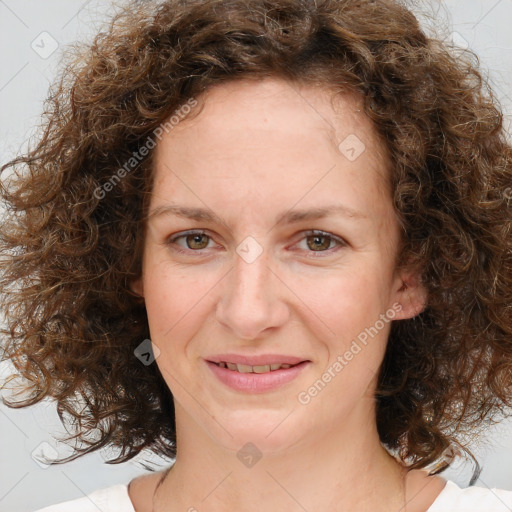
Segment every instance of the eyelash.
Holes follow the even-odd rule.
[[[202,230],[193,230],[180,233],[169,238],[166,240],[165,244],[171,247],[172,250],[179,253],[189,255],[194,254],[194,257],[200,257],[202,251],[207,249],[181,249],[176,246],[176,241],[182,238],[186,238],[187,236],[202,235],[207,237],[212,241],[212,237]],[[339,247],[320,251],[306,251],[316,256],[307,256],[311,258],[320,258],[325,256],[315,255],[325,253],[329,255],[341,248],[348,246],[348,242],[337,236],[327,232],[319,230],[311,230],[304,232],[303,237],[300,241],[301,241],[309,237],[319,236],[328,238],[337,243]],[[193,253],[199,253],[196,255]]]

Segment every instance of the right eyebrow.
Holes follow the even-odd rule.
[[[188,219],[199,221],[206,221],[224,224],[224,222],[215,213],[210,210],[203,208],[188,207],[175,205],[161,205],[148,214],[148,220],[163,215],[173,215]]]

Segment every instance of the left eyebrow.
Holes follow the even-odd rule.
[[[336,204],[325,207],[297,210],[290,210],[279,215],[276,224],[278,225],[295,223],[307,220],[315,220],[328,217],[337,214],[357,220],[368,218],[368,215],[367,215],[341,204]]]

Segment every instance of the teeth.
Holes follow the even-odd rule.
[[[270,365],[261,365],[259,366],[253,366],[253,372],[256,373],[263,373],[270,372]]]
[[[248,365],[238,364],[236,364],[238,372],[243,373],[248,373],[253,372],[253,367]]]
[[[287,364],[281,364],[261,365],[253,366],[240,364],[236,364],[227,362],[221,362],[217,364],[221,367],[225,368],[242,373],[257,373],[259,374],[277,370],[280,369],[288,369],[293,365]]]

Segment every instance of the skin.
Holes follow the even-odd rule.
[[[423,309],[427,296],[414,271],[395,267],[400,230],[388,187],[389,163],[371,122],[363,114],[359,99],[347,93],[331,103],[331,92],[317,87],[300,87],[273,77],[257,82],[246,80],[216,86],[201,96],[205,106],[199,115],[184,120],[163,136],[155,149],[155,181],[149,207],[141,278],[131,284],[133,291],[145,299],[152,341],[159,351],[156,362],[175,399],[178,453],[175,465],[156,493],[154,511],[304,510],[403,511],[404,468],[381,447],[376,427],[374,394],[378,370],[383,359],[391,322],[385,325],[308,404],[298,402],[298,395],[311,387],[349,348],[358,335],[392,309],[395,321],[415,316]],[[294,355],[311,362],[297,378],[276,390],[255,394],[231,390],[215,377],[205,362],[209,355],[228,352],[249,355],[268,353]],[[407,512],[426,511],[446,483],[440,477],[428,477],[424,471],[410,471],[406,479]],[[286,211],[324,207],[334,204],[342,205],[359,213],[358,217],[337,213],[316,219],[277,225],[276,218]],[[150,511],[158,474],[134,479],[128,490],[137,512]],[[190,220],[171,214],[154,215],[155,210],[172,204],[209,209],[222,221]],[[250,235],[263,252],[250,264],[237,253],[236,248]],[[263,456],[253,467],[246,467],[237,457],[237,452],[250,441]],[[355,159],[337,147],[348,135],[357,136],[366,149]],[[204,230],[205,238],[184,237],[170,240],[188,230]],[[321,230],[334,236],[315,240],[309,230]]]

